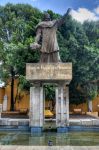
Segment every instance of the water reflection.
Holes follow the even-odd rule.
[[[47,132],[40,134],[31,134],[27,132],[0,132],[0,144],[3,145],[37,145],[41,146],[43,145],[47,146],[51,140],[53,147],[54,146],[57,145],[59,146],[64,145],[62,146],[67,145],[71,145],[78,146],[82,145],[87,146],[92,146],[99,145],[99,133],[97,132],[71,132],[59,134],[60,133]]]

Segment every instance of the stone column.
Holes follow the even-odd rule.
[[[7,107],[8,99],[7,95],[4,95],[3,104],[3,111],[7,111]]]
[[[30,88],[30,122],[31,132],[36,133],[40,133],[42,130],[44,117],[44,113],[43,98],[43,87],[41,87],[38,85],[40,84],[36,85],[35,86]]]
[[[88,100],[88,111],[91,112],[93,111],[92,104],[92,100]]]
[[[68,90],[67,86],[65,89],[64,86],[58,85],[60,86],[56,87],[56,121],[57,131],[60,132],[67,132],[68,131],[68,127],[67,127],[69,124],[69,101]]]
[[[2,108],[2,104],[0,104],[0,117],[1,119]]]
[[[66,91],[65,89],[66,95],[66,125],[69,126],[69,88],[70,87],[66,86]]]

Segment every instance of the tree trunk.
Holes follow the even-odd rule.
[[[14,72],[13,67],[11,67],[11,104],[10,111],[14,111],[14,74],[15,76]]]

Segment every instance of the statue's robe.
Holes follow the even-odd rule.
[[[57,21],[58,20],[54,20],[52,21],[44,21],[39,23],[36,28],[37,30],[37,38],[36,36],[37,40],[36,38],[37,43],[40,43],[41,41],[41,47],[40,51],[43,53],[50,53],[54,52],[59,51],[59,45],[58,47],[57,37],[56,33],[58,24]]]

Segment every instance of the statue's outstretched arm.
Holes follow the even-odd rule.
[[[68,15],[69,17],[71,10],[71,8],[69,8],[62,18],[57,20],[55,24],[57,24],[58,27],[62,25],[65,21],[65,17],[66,19]]]

